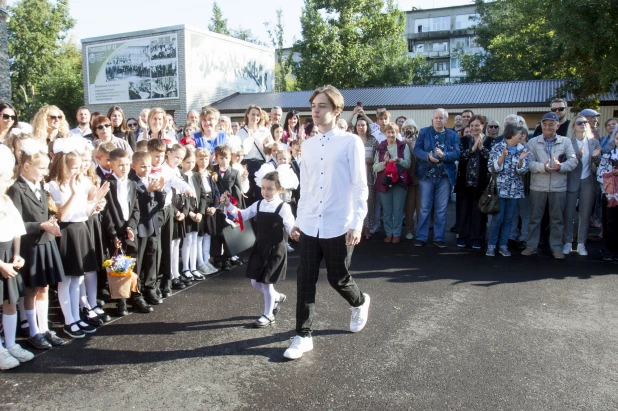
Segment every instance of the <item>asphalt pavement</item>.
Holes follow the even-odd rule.
[[[263,299],[245,277],[243,266],[211,278],[170,297],[151,314],[132,314],[100,328],[95,334],[36,355],[36,359],[13,370],[0,373],[0,409],[87,409],[330,410],[618,410],[618,353],[617,264],[599,260],[600,240],[589,243],[590,257],[571,255],[564,261],[555,261],[548,250],[532,257],[486,257],[483,251],[456,248],[454,235],[448,233],[446,250],[430,246],[415,248],[409,240],[396,245],[382,243],[383,235],[376,235],[356,248],[351,269],[362,290],[372,296],[368,325],[357,335],[348,332],[350,312],[344,300],[329,286],[323,271],[318,287],[313,351],[292,362],[281,357],[294,331],[297,253],[290,254],[288,278],[276,287],[288,296],[274,326],[255,330],[248,325],[263,312]]]

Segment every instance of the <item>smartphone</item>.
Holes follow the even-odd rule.
[[[359,107],[362,107],[363,105],[361,101],[358,101],[356,105]]]

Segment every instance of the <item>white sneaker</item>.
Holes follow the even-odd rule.
[[[20,365],[20,363],[16,358],[12,356],[8,350],[1,347],[0,348],[0,370],[6,370],[14,368]]]
[[[286,247],[288,252],[290,253],[295,251],[296,250],[292,247],[291,246],[289,243],[286,243]]]
[[[571,253],[572,249],[572,244],[570,243],[568,243],[563,246],[563,251],[562,249],[563,254],[567,255]]]
[[[33,359],[34,358],[34,354],[24,349],[23,349],[20,345],[16,344],[6,350],[16,359],[21,363],[29,361]]]
[[[203,275],[208,275],[210,271],[210,270],[206,264],[201,264],[196,267],[197,271],[198,271]]]
[[[411,240],[414,239],[414,235],[410,232],[408,232],[405,237],[407,240]]]
[[[577,253],[582,256],[587,256],[588,254],[587,250],[586,249],[584,244],[579,243],[577,247]]]
[[[312,350],[313,346],[312,337],[302,337],[298,335],[291,338],[292,343],[288,349],[284,352],[283,356],[288,359],[294,360],[295,359],[301,358],[304,353]]]
[[[370,297],[365,293],[363,293],[365,300],[364,304],[359,307],[350,307],[352,314],[350,324],[350,331],[354,333],[361,331],[365,326],[367,322],[368,318],[368,313],[370,302]]]
[[[209,274],[213,274],[218,272],[220,270],[217,268],[209,262],[205,264],[208,266],[209,270]]]

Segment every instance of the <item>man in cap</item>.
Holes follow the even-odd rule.
[[[562,239],[564,227],[563,213],[566,204],[567,174],[577,166],[578,161],[571,142],[568,138],[557,134],[560,118],[555,112],[548,112],[541,119],[542,134],[531,139],[526,147],[529,151],[531,179],[530,192],[530,206],[531,212],[527,248],[522,251],[522,255],[529,256],[536,254],[539,241],[542,220],[546,205],[549,204],[550,227],[549,243],[555,259],[564,259]]]
[[[567,103],[565,99],[557,98],[551,101],[550,111],[558,116],[559,126],[556,132],[559,136],[567,136],[568,130],[570,124],[570,120],[567,120]],[[539,136],[543,133],[542,128],[540,123],[536,128],[533,134],[533,137]]]

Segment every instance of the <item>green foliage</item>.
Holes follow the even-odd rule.
[[[266,44],[253,35],[252,31],[249,29],[245,29],[241,27],[237,29],[232,29],[230,35],[231,36],[238,39],[259,45],[266,46]]]
[[[212,9],[212,15],[210,21],[208,25],[208,29],[213,32],[225,35],[230,35],[230,29],[228,28],[227,21],[223,16],[223,14],[216,1],[215,3],[214,1]]]
[[[598,107],[598,97],[611,89],[618,79],[618,50],[616,43],[618,36],[618,10],[615,0],[596,0],[592,3],[579,0],[475,0],[479,17],[476,28],[477,42],[486,52],[480,55],[465,55],[461,53],[462,67],[467,74],[465,81],[504,81],[567,78],[567,84],[558,94],[573,93],[577,112],[584,107]]]
[[[279,80],[279,86],[276,91],[291,91],[295,90],[295,79],[291,76],[293,63],[293,53],[289,53],[286,57],[284,53],[284,34],[283,13],[281,9],[276,10],[276,23],[274,24],[268,22],[264,24],[266,27],[272,45],[275,49],[277,63],[275,69],[275,75]]]
[[[341,88],[421,84],[427,84],[430,80],[426,74],[428,65],[423,59],[413,59],[408,56],[406,42],[404,38],[405,14],[398,9],[393,0],[381,0],[305,0],[301,21],[303,39],[296,42],[292,51],[299,54],[301,60],[294,64],[292,71],[301,89],[310,89],[329,83]]]
[[[58,0],[54,2],[47,0],[21,0],[8,9],[9,17],[7,23],[11,77],[11,84],[13,91],[13,101],[22,118],[26,119],[30,117],[44,104],[56,104],[65,111],[83,104],[83,94],[81,54],[74,45],[69,45],[66,39],[67,33],[75,24],[69,13],[68,0]],[[67,115],[73,114],[70,110]]]

